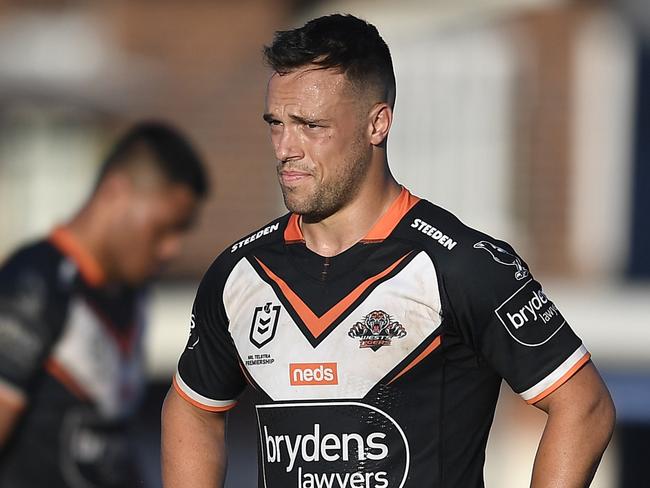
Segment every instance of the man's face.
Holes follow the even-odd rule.
[[[135,287],[151,277],[167,262],[177,256],[181,248],[182,237],[189,227],[196,212],[198,204],[196,197],[187,185],[166,183],[159,187],[143,190],[133,189],[127,197],[129,201],[126,211],[120,216],[119,229],[116,233],[112,268],[116,270],[120,280]]]
[[[303,215],[307,221],[320,221],[341,209],[355,197],[365,177],[372,156],[372,147],[369,141],[368,125],[369,109],[367,103],[352,87],[345,75],[332,70],[316,69],[308,67],[284,75],[274,74],[269,81],[264,119],[269,123],[272,143],[278,163],[277,172],[285,203],[290,211]]]

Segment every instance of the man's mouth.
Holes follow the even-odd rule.
[[[292,184],[299,183],[310,177],[311,175],[310,173],[301,171],[293,170],[281,170],[280,173],[280,177],[281,183],[287,185]]]

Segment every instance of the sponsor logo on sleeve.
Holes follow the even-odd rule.
[[[522,280],[529,276],[529,272],[522,261],[517,256],[502,248],[488,241],[483,240],[474,244],[473,248],[482,249],[488,252],[496,262],[506,266],[513,266],[515,269],[515,280]]]
[[[281,306],[279,305],[273,305],[269,301],[263,306],[256,307],[254,311],[250,334],[250,342],[258,348],[261,348],[268,343],[274,338],[277,327]]]
[[[435,227],[424,221],[418,218],[417,218],[411,223],[411,227],[416,229],[429,237],[448,250],[452,250],[457,246],[457,242],[447,235]]]
[[[402,488],[408,476],[410,461],[409,445],[403,430],[391,416],[375,407],[356,402],[329,402],[321,403],[257,405],[257,414],[264,486],[275,486],[305,488]]]
[[[553,302],[546,296],[538,282],[530,280],[495,310],[497,316],[512,338],[523,345],[533,347],[542,345],[549,340],[567,323]]]
[[[369,348],[375,351],[384,346],[390,346],[393,339],[398,339],[407,335],[406,329],[398,322],[392,319],[390,315],[381,310],[375,310],[365,316],[351,327],[348,333],[349,337],[360,339],[360,348]]]
[[[338,380],[337,363],[291,363],[289,366],[290,384],[293,386],[303,386],[338,385]]]
[[[275,223],[266,227],[238,242],[231,247],[231,254],[238,250],[252,242],[279,229],[279,223]]]
[[[193,312],[190,319],[190,337],[188,343],[187,349],[192,350],[198,345],[200,339],[196,330],[196,326],[195,315]]]

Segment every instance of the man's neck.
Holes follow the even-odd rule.
[[[103,218],[96,216],[91,208],[85,207],[67,223],[65,224],[65,228],[72,234],[77,241],[93,258],[101,268],[108,279],[109,277],[107,261],[104,251],[103,244],[105,240],[101,223]]]
[[[401,191],[401,187],[394,179],[390,178],[380,187],[362,188],[352,202],[334,214],[316,223],[302,223],[302,231],[308,248],[322,256],[329,257],[334,256],[348,249],[364,238],[376,223],[398,197]]]

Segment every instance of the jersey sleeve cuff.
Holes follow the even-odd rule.
[[[557,389],[576,373],[590,358],[590,354],[583,344],[581,346],[553,371],[535,385],[523,392],[519,393],[522,398],[529,404],[533,404],[543,399]]]
[[[233,408],[237,404],[237,400],[214,400],[204,396],[196,392],[185,383],[178,372],[177,372],[173,378],[173,385],[178,394],[185,400],[191,404],[203,410],[214,412],[224,412]]]

